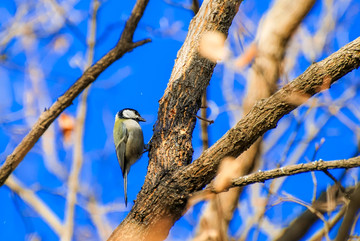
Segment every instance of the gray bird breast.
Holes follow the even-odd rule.
[[[125,156],[126,160],[130,161],[130,165],[134,164],[141,156],[144,149],[144,144],[143,133],[139,123],[133,120],[125,120],[124,123],[126,125],[128,132],[128,137],[126,145]]]

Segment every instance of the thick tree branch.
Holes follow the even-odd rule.
[[[64,109],[71,105],[73,100],[90,84],[95,81],[100,74],[108,67],[126,53],[131,51],[136,47],[151,41],[148,39],[137,42],[133,42],[133,35],[142,16],[149,0],[138,0],[135,5],[118,42],[115,47],[111,50],[91,67],[87,69],[79,79],[61,96],[57,100],[51,107],[43,112],[28,134],[23,139],[11,154],[7,157],[5,162],[0,169],[0,186],[3,185],[7,178],[14,170],[50,125],[60,114]]]
[[[192,158],[193,151],[191,143],[192,134],[196,121],[195,117],[201,105],[201,97],[209,83],[215,64],[199,55],[198,50],[201,38],[208,32],[217,31],[221,32],[227,35],[228,30],[237,11],[241,1],[237,0],[228,0],[224,1],[213,0],[203,3],[199,11],[190,23],[188,36],[179,52],[167,87],[163,96],[159,102],[158,118],[155,125],[149,155],[150,160],[147,177],[147,181],[152,183],[158,179],[156,176],[161,171],[174,169],[189,164]]]

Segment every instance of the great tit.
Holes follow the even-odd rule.
[[[127,176],[130,170],[131,165],[133,165],[141,156],[144,150],[144,144],[143,133],[139,123],[141,121],[145,122],[146,120],[141,117],[139,113],[135,110],[130,108],[125,108],[117,113],[115,117],[115,122],[114,126],[113,133],[114,142],[116,150],[117,158],[121,168],[124,181],[124,188],[125,204],[127,207]]]

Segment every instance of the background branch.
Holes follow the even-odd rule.
[[[79,186],[80,180],[80,174],[83,163],[83,155],[84,157],[83,149],[83,145],[84,129],[87,110],[87,98],[90,90],[91,84],[83,92],[79,103],[75,125],[74,136],[74,143],[73,160],[68,181],[68,190],[66,200],[65,216],[64,231],[59,239],[62,241],[68,241],[72,240],[74,229],[75,207],[77,200],[77,194]],[[84,70],[88,68],[92,65],[94,57],[95,44],[97,24],[97,13],[101,3],[97,0],[92,0],[92,6],[91,17],[88,22],[87,53],[87,61],[84,67]]]
[[[42,218],[57,234],[60,237],[63,231],[63,227],[61,221],[57,215],[53,212],[51,208],[38,197],[32,190],[26,189],[22,183],[17,179],[13,176],[9,178],[8,178],[5,184],[12,190],[16,193],[38,213]]]
[[[261,26],[258,29],[256,42],[249,46],[246,52],[250,52],[252,48],[255,49],[252,57],[247,62],[253,62],[248,77],[246,95],[243,102],[243,113],[247,114],[258,100],[268,97],[276,91],[277,82],[281,74],[281,66],[289,40],[295,31],[314,4],[315,0],[298,1],[288,0],[278,0],[263,18]],[[205,233],[209,234],[208,230],[218,230],[220,228],[226,231],[238,204],[238,200],[242,189],[238,188],[234,188],[226,192],[219,194],[219,198],[215,199],[211,199],[204,210],[198,226],[197,236],[202,236],[205,240],[212,239]],[[252,146],[238,157],[237,161],[241,163],[239,170],[238,176],[244,175],[249,173],[255,165],[260,153],[260,149],[262,138],[259,138]],[[222,219],[214,219],[213,217],[218,211],[220,208],[224,214]],[[206,123],[201,122],[202,129]],[[239,118],[235,115],[234,119]],[[204,230],[200,227],[206,227]],[[244,57],[247,54],[243,53]]]
[[[335,241],[339,241],[346,240],[349,238],[351,227],[352,229],[353,222],[355,218],[357,213],[359,212],[360,206],[360,184],[358,184],[353,193],[350,197],[350,202],[348,207],[346,211],[345,212],[344,218],[338,231]]]

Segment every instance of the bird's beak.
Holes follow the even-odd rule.
[[[147,121],[143,118],[139,116],[137,119],[139,121],[145,122]]]

